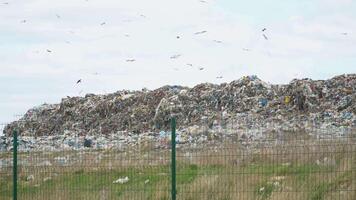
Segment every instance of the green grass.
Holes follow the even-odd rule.
[[[177,184],[188,184],[194,181],[198,175],[198,166],[196,165],[192,165],[184,166],[183,164],[183,168],[179,169],[177,173]]]
[[[271,196],[273,191],[275,188],[276,187],[272,183],[264,182],[266,183],[262,183],[262,184],[257,186],[255,190],[255,192],[259,197],[260,195],[260,199],[263,200],[267,199]]]
[[[205,160],[190,160],[188,164],[182,159],[177,161],[177,186],[179,199],[202,200],[214,199],[231,200],[239,199],[254,200],[274,200],[278,199],[297,200],[343,199],[339,197],[333,197],[332,195],[342,190],[351,195],[350,200],[356,199],[356,193],[349,191],[356,187],[356,180],[352,171],[356,169],[352,160],[354,155],[340,153],[337,158],[331,157],[337,161],[332,165],[318,165],[314,162],[324,156],[318,152],[315,157],[306,159],[302,156],[299,161],[294,157],[284,162],[257,156],[253,159],[239,165],[228,161],[229,157],[224,158],[207,156]],[[126,163],[113,163],[114,168],[108,167],[108,161],[120,161],[126,161],[115,158],[114,154],[100,162],[90,165],[82,164],[78,166],[59,166],[28,168],[19,168],[19,199],[24,200],[34,199],[38,200],[83,199],[128,199],[133,200],[144,199],[149,200],[153,199],[164,200],[169,200],[171,186],[170,167],[168,163],[163,164],[153,161],[142,161],[140,155]],[[12,189],[11,170],[6,170],[6,176],[0,175],[0,200],[11,199]],[[130,179],[128,183],[122,184],[113,184],[113,181],[126,176]],[[35,177],[35,181],[26,182],[26,177],[32,173]],[[43,181],[47,177],[51,177],[51,180]],[[49,161],[54,157],[50,155]],[[134,162],[137,157],[138,163]],[[85,159],[90,160],[91,156]]]
[[[294,165],[272,164],[253,164],[246,167],[242,170],[244,173],[253,174],[260,174],[264,176],[293,176],[300,181],[304,181],[311,175],[315,173],[318,173],[331,172],[335,169],[334,167],[326,166],[321,166],[314,164],[302,164]]]
[[[336,178],[330,182],[324,181],[314,187],[310,196],[310,199],[313,200],[322,200],[327,193],[333,190],[336,190],[341,184],[346,183],[352,181],[352,175],[350,172],[346,172]]]
[[[126,191],[144,191],[145,195],[148,199],[152,197],[154,192],[156,191],[161,184],[165,184],[167,191],[170,185],[170,170],[169,166],[162,166],[158,167],[149,167],[141,169],[119,170],[103,171],[85,172],[83,169],[75,171],[71,173],[66,173],[60,174],[56,177],[48,181],[37,184],[38,180],[35,181],[36,183],[25,182],[26,177],[20,177],[19,191],[20,195],[27,199],[34,199],[38,195],[43,195],[43,191],[50,193],[50,191],[61,190],[69,190],[74,189],[89,194],[94,194],[105,189],[111,191],[110,196],[121,197]],[[198,174],[198,165],[185,165],[180,167],[177,172],[177,184],[188,184],[194,181]],[[11,187],[8,186],[12,178],[7,176],[7,181],[1,181],[1,195],[5,195],[10,198],[11,196]],[[124,184],[113,184],[114,181],[121,177],[127,177],[130,179],[128,183]],[[73,198],[80,198],[81,194],[73,194]],[[39,179],[36,175],[34,179]]]
[[[39,180],[39,175],[35,176],[36,181],[33,183],[25,181],[25,177],[20,177],[19,192],[21,199],[38,199],[39,196],[51,196],[52,191],[63,191],[72,192],[70,199],[80,199],[93,197],[88,199],[96,199],[101,191],[109,192],[108,196],[112,197],[125,199],[130,192],[132,196],[136,192],[140,192],[145,199],[155,199],[157,195],[157,190],[164,190],[168,195],[170,188],[170,166],[150,167],[132,169],[93,171],[87,171],[83,169],[74,170],[73,172],[60,174],[45,182]],[[219,176],[223,177],[232,172],[233,175],[226,177],[226,183],[220,183],[213,187],[219,192],[220,185],[233,185],[235,179],[253,177],[259,176],[258,181],[246,182],[246,187],[251,186],[254,191],[254,195],[261,200],[268,200],[279,188],[271,180],[272,177],[281,176],[286,177],[278,183],[283,186],[283,182],[290,182],[297,183],[292,187],[305,187],[303,188],[294,188],[302,191],[311,191],[308,195],[310,200],[322,200],[329,192],[337,189],[341,184],[352,182],[352,178],[351,173],[347,172],[332,179],[325,179],[331,174],[336,173],[334,168],[320,166],[313,164],[294,165],[270,164],[253,164],[237,169],[233,169],[217,165],[206,165],[202,166],[194,165],[186,165],[179,163],[177,170],[177,181],[178,187],[195,185],[198,178],[205,177]],[[11,195],[11,176],[1,178],[1,194],[4,199],[10,199]],[[128,183],[124,184],[113,184],[113,181],[126,176],[130,179]],[[309,184],[300,185],[307,180]],[[320,177],[320,173],[325,173],[324,177]],[[227,194],[223,199],[230,199]],[[180,194],[185,193],[181,189]],[[210,183],[206,180],[205,184]],[[313,186],[310,190],[309,186]],[[165,200],[165,197],[160,198]]]

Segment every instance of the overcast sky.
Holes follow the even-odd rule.
[[[294,78],[309,77],[315,79],[327,79],[339,74],[356,72],[356,2],[352,0],[251,0],[247,1],[231,0],[149,0],[0,0],[0,123],[13,120],[15,115],[22,114],[31,107],[45,103],[59,103],[62,97],[84,95],[88,93],[108,93],[123,89],[139,89],[145,87],[152,89],[168,84],[176,84],[190,86],[203,82],[219,83],[232,81],[244,75],[256,74],[263,80],[273,83],[287,83]],[[82,79],[82,83],[76,84],[78,79]],[[175,60],[170,58],[179,55]],[[222,79],[215,78],[223,75]],[[268,30],[262,32],[263,27]],[[207,31],[201,34],[194,33]],[[126,62],[132,59],[136,61]]]

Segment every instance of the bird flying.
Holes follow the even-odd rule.
[[[172,56],[171,55],[170,59],[176,59],[180,57],[181,55],[182,54],[177,54]]]
[[[267,40],[268,40],[268,38],[264,33],[263,35],[264,39]]]
[[[206,32],[208,31],[200,31],[198,32],[193,33],[196,35],[201,34],[207,33]]]

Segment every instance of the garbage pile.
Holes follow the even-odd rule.
[[[272,130],[297,131],[301,130],[305,131],[314,128],[340,130],[344,127],[356,127],[356,74],[349,74],[337,76],[328,80],[296,79],[285,85],[277,85],[269,84],[261,80],[256,76],[245,76],[238,80],[218,85],[208,83],[200,84],[192,88],[177,86],[166,86],[153,90],[131,91],[125,90],[107,95],[100,95],[88,94],[84,97],[69,97],[62,99],[61,103],[51,105],[45,104],[31,109],[18,121],[12,123],[5,127],[4,134],[10,136],[12,130],[17,129],[22,136],[52,136],[75,135],[83,137],[88,136],[107,136],[124,134],[139,135],[145,133],[157,133],[169,130],[171,116],[176,116],[178,129],[182,132],[181,140],[193,140],[191,136],[203,130],[257,130],[265,132]],[[86,141],[86,146],[92,146],[91,142]]]

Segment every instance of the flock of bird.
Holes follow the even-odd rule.
[[[269,40],[269,38],[267,35],[267,28],[263,28],[261,31],[261,35],[265,40]],[[194,33],[194,35],[200,35],[208,33],[208,31],[206,30],[202,30]],[[175,55],[170,56],[170,59],[178,59],[183,55],[179,54],[175,54]],[[130,59],[126,59],[126,62],[134,62],[137,60],[132,58]],[[223,43],[223,41],[219,40],[213,40],[213,42],[218,43]],[[250,49],[246,48],[242,48],[242,51],[247,51],[245,52],[251,51]],[[200,71],[202,71],[206,68],[202,67],[198,67],[196,68]],[[82,79],[78,79],[80,80],[77,80],[76,84],[78,84],[82,83]],[[191,63],[187,63],[186,65],[191,67],[195,66]],[[106,25],[106,22],[102,22],[101,21],[100,26],[102,26]],[[26,19],[19,21],[22,23],[26,23],[27,21]],[[207,1],[201,0],[198,1],[201,3],[207,3]],[[145,15],[141,14],[139,16],[144,18],[148,18]],[[216,79],[223,79],[223,76],[217,76]],[[9,2],[4,2],[1,4],[5,5],[9,5]],[[61,18],[61,16],[57,14],[54,15],[59,19]],[[48,49],[45,50],[49,53],[52,53],[52,50]],[[347,36],[348,34],[347,32],[343,32],[342,35]],[[182,37],[180,36],[176,36],[176,39],[180,39]],[[130,35],[128,34],[123,35],[126,37],[130,37]],[[69,33],[74,34],[74,31],[69,31]],[[97,72],[93,74],[95,75],[99,75]],[[69,40],[68,42],[67,40],[66,43],[70,44]],[[176,69],[175,67],[174,70],[178,71],[177,67]],[[89,0],[84,0],[87,1]]]

